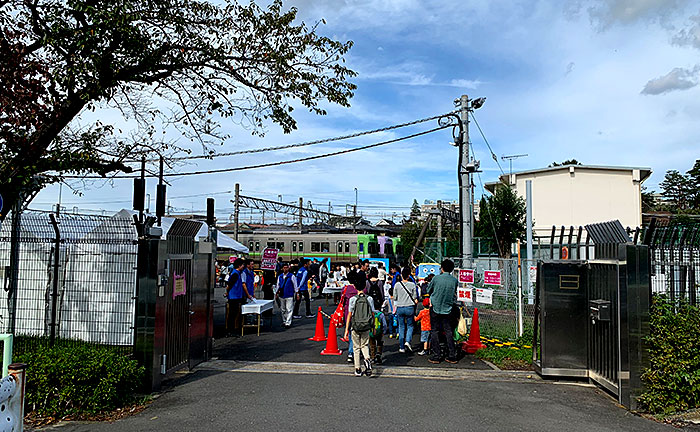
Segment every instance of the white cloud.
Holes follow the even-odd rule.
[[[657,95],[676,90],[686,90],[694,87],[698,85],[698,73],[700,70],[700,65],[696,65],[694,69],[675,68],[665,75],[648,81],[641,93],[649,95]]]
[[[657,21],[664,22],[677,12],[685,7],[689,2],[688,0],[596,0],[583,3],[588,5],[587,10],[592,20],[598,23],[601,29],[605,29],[615,24],[629,25],[641,21]]]
[[[700,50],[700,14],[690,17],[691,25],[684,29],[682,29],[673,37],[672,42],[677,45],[682,46],[690,46]]]

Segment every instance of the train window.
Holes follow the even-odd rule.
[[[345,253],[350,253],[350,244],[349,242],[345,242]]]
[[[358,253],[363,253],[364,251],[364,244],[362,243],[358,243]]]
[[[266,246],[267,248],[271,248],[274,249],[275,247],[275,242],[267,242]]]
[[[254,244],[253,240],[252,242],[251,240],[249,243],[249,251],[251,251],[251,253],[254,249],[253,250]]]
[[[377,254],[378,252],[378,244],[374,243],[368,243],[368,253],[373,254]]]
[[[394,252],[398,255],[400,255],[404,252],[403,251],[402,245],[396,245],[395,249],[397,250]]]
[[[292,241],[292,251],[295,252],[297,251],[297,243],[296,241]]]
[[[329,252],[330,248],[330,244],[327,242],[322,242],[321,245],[321,252]]]
[[[304,250],[304,243],[303,241],[299,241],[298,244],[298,248],[299,252],[303,252]]]
[[[311,252],[319,252],[321,251],[320,248],[321,245],[320,242],[311,242]]]
[[[257,241],[255,243],[255,250],[259,252],[260,250],[260,243],[261,242]]]
[[[284,242],[276,242],[276,248],[280,251],[284,251]]]
[[[343,244],[340,240],[337,244],[337,253],[343,253]]]

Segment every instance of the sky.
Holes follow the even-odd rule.
[[[688,171],[700,156],[700,4],[687,0],[500,1],[358,0],[296,1],[284,3],[299,10],[299,19],[311,25],[323,19],[318,33],[355,44],[346,57],[348,66],[359,74],[353,81],[358,87],[349,108],[323,104],[329,114],[320,117],[297,109],[298,130],[285,136],[277,125],[269,124],[264,138],[255,137],[237,124],[223,123],[223,130],[232,136],[220,152],[289,144],[365,131],[454,111],[453,101],[463,95],[486,98],[486,103],[474,114],[498,161],[494,160],[475,124],[470,122],[470,138],[482,171],[475,179],[477,200],[483,192],[482,185],[511,170],[505,155],[528,154],[512,161],[512,171],[535,169],[573,158],[585,164],[644,167],[654,170],[645,185],[656,192],[666,170]],[[278,167],[171,179],[167,195],[174,211],[204,213],[206,196],[215,197],[219,220],[230,219],[234,186],[238,182],[244,195],[288,202],[311,201],[313,207],[340,213],[357,198],[359,211],[376,221],[379,217],[406,214],[413,200],[458,200],[456,165],[459,151],[453,146],[450,129],[364,151]],[[131,179],[48,187],[35,198],[29,208],[48,209],[60,199],[68,211],[108,213],[131,206]],[[435,120],[418,126],[392,130],[355,139],[288,150],[206,160],[177,168],[182,171],[241,166],[311,156],[396,138],[437,126]],[[121,122],[116,111],[106,109],[94,115],[115,123]],[[155,180],[147,181],[147,190],[155,197]]]

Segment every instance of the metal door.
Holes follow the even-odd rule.
[[[588,358],[589,378],[605,388],[613,394],[618,395],[619,389],[620,354],[619,327],[619,266],[617,262],[605,262],[593,260],[589,262],[589,310],[588,341],[590,348],[588,352]],[[603,307],[608,309],[603,317],[597,317],[598,310]]]

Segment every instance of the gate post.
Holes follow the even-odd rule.
[[[50,340],[49,338],[50,346],[54,344],[56,336],[57,318],[57,308],[59,268],[60,242],[60,231],[58,228],[58,222],[53,214],[49,214],[50,222],[55,232],[54,251],[54,263],[52,287],[52,292],[50,296],[51,300],[51,311],[50,334]]]

